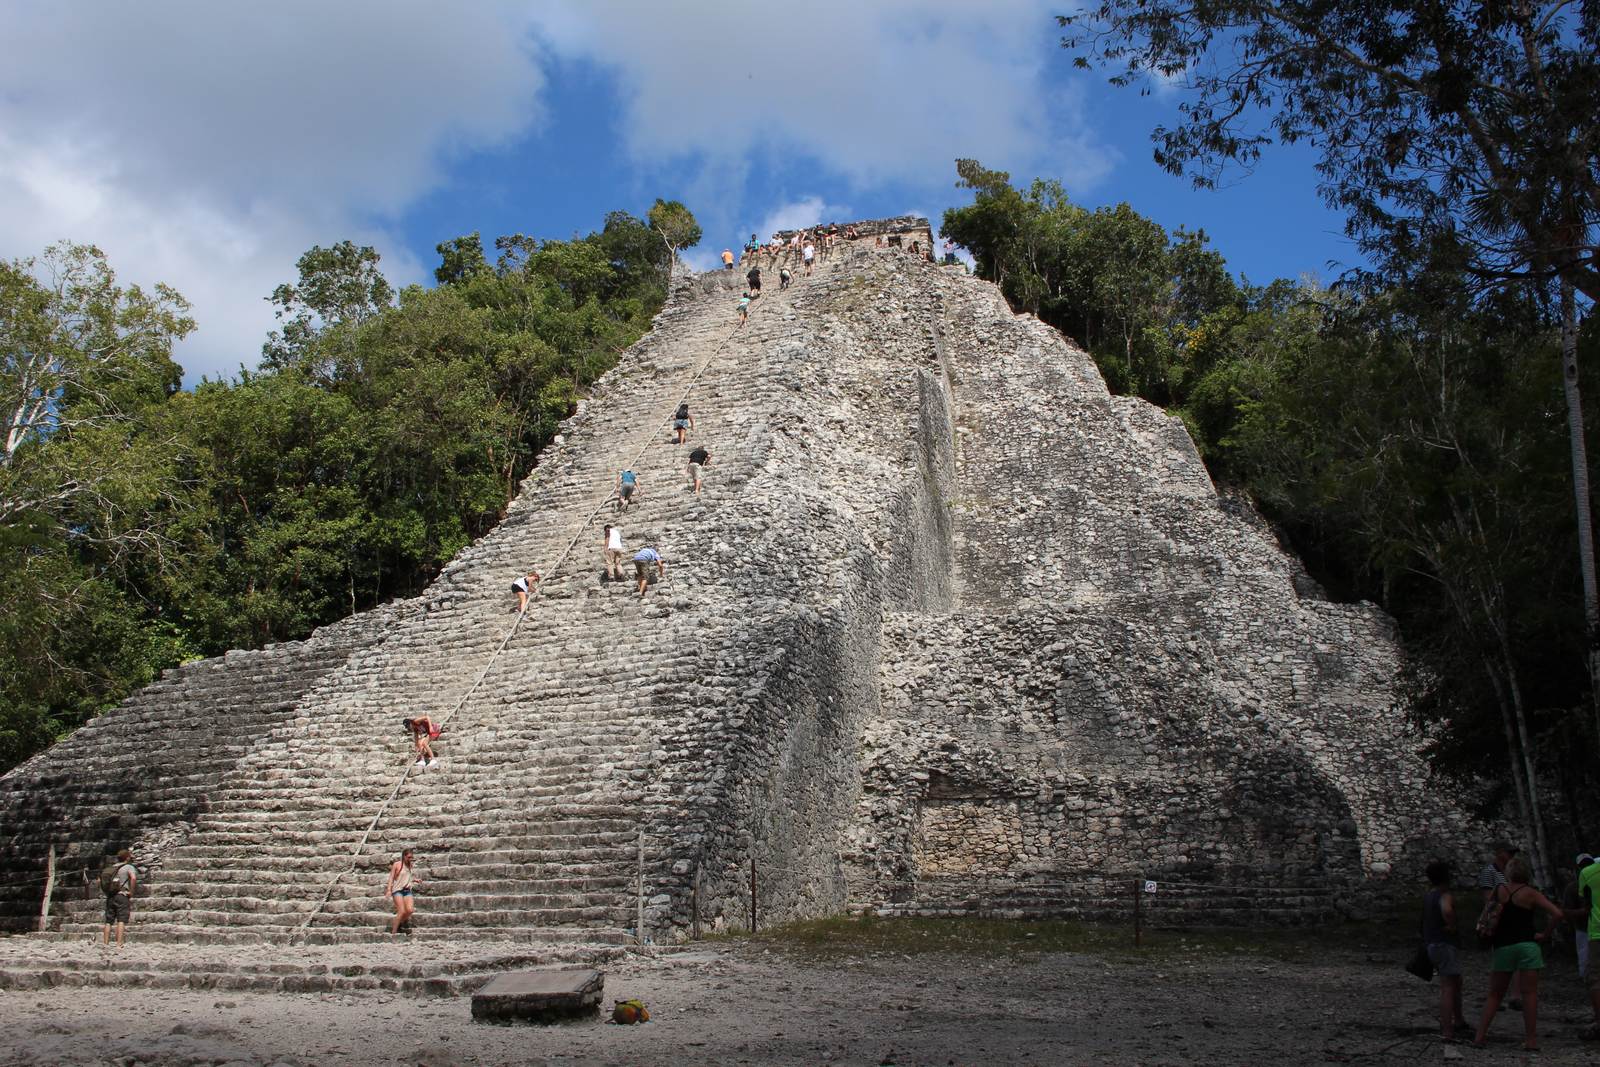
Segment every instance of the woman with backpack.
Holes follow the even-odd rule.
[[[1506,885],[1495,887],[1478,925],[1479,936],[1491,938],[1494,949],[1491,978],[1484,1010],[1473,1043],[1480,1047],[1486,1044],[1488,1029],[1514,976],[1520,976],[1525,1031],[1524,1050],[1537,1051],[1538,976],[1544,965],[1540,943],[1548,939],[1549,931],[1566,919],[1562,910],[1529,884],[1530,873],[1527,863],[1519,857],[1510,860],[1505,867]],[[1535,909],[1547,912],[1555,922],[1545,930],[1536,932],[1534,928]]]
[[[105,866],[100,875],[100,884],[105,897],[103,944],[110,945],[114,928],[117,949],[123,948],[126,927],[131,919],[131,902],[138,880],[137,867],[133,864],[131,851],[125,848],[118,851],[115,862]]]
[[[688,431],[694,427],[694,419],[690,413],[688,404],[685,400],[679,404],[673,419],[673,427],[676,433],[676,443],[680,445],[686,443]],[[741,314],[748,314],[742,307]]]

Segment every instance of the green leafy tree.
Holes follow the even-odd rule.
[[[1522,280],[1554,291],[1562,323],[1561,360],[1585,613],[1585,645],[1596,734],[1600,740],[1600,585],[1597,580],[1588,464],[1577,359],[1581,294],[1589,309],[1600,296],[1600,27],[1594,4],[1551,0],[1504,4],[1396,0],[1358,5],[1322,0],[1234,0],[1196,5],[1174,0],[1106,0],[1061,21],[1080,66],[1108,66],[1113,84],[1128,85],[1163,76],[1186,89],[1179,123],[1153,131],[1156,162],[1207,187],[1230,165],[1251,166],[1271,143],[1308,142],[1318,154],[1322,196],[1346,214],[1347,228],[1391,284],[1401,285],[1422,274],[1462,274],[1479,292]]]
[[[170,438],[141,433],[142,420],[170,399],[181,379],[170,346],[194,327],[182,297],[166,286],[120,287],[103,254],[93,246],[62,244],[47,249],[42,258],[0,262],[0,397],[5,419],[4,451],[0,453],[0,766],[21,758],[150,677],[184,648],[169,627],[145,627],[121,583],[147,560],[167,560],[174,543],[169,526],[184,505],[176,445]]]
[[[263,348],[263,366],[270,368],[301,367],[314,374],[329,374],[333,361],[350,353],[349,332],[389,307],[395,298],[393,288],[378,269],[380,257],[375,249],[344,240],[330,248],[315,246],[297,260],[298,283],[279,285],[267,299],[275,306],[275,316],[283,325],[272,333]]]
[[[675,260],[679,252],[698,244],[703,235],[701,227],[687,207],[677,200],[668,201],[658,198],[650,209],[647,216],[650,229],[654,231],[667,248],[671,260]]]
[[[1059,182],[1037,179],[1026,192],[1012,187],[1008,173],[989,169],[972,160],[957,160],[958,186],[974,190],[974,203],[945,212],[941,232],[973,252],[978,275],[996,282],[1014,306],[1033,313],[1079,340],[1093,354],[1110,388],[1165,404],[1180,401],[1192,377],[1185,348],[1187,332],[1215,308],[1239,299],[1221,256],[1208,248],[1206,235],[1180,230],[1173,235],[1124,204],[1090,211],[1071,202]]]
[[[442,285],[456,283],[490,269],[485,257],[480,234],[476,232],[438,244],[435,249],[441,256],[441,265],[435,269],[435,280]]]

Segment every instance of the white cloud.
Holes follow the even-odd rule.
[[[177,353],[193,378],[253,364],[273,319],[264,298],[308,247],[348,238],[377,246],[394,281],[425,280],[428,268],[407,253],[398,233],[401,218],[471,153],[515,144],[540,125],[547,58],[587,60],[614,75],[622,106],[614,121],[641,186],[665,164],[691,178],[677,194],[698,211],[709,237],[699,256],[713,258],[727,239],[851,214],[826,201],[900,188],[926,203],[951,186],[953,158],[967,155],[1023,176],[1046,172],[1080,184],[1104,174],[1109,156],[1090,134],[1071,92],[1047,87],[1047,73],[1060,62],[1050,0],[832,0],[743,8],[695,0],[484,0],[445,6],[418,0],[281,0],[276,4],[12,0],[0,6],[6,62],[0,65],[0,256],[24,256],[60,239],[95,242],[127,281],[168,281],[193,301],[200,329]],[[818,166],[817,182],[748,199],[744,189],[777,158]]]
[[[7,62],[0,66],[0,247],[9,256],[32,254],[60,238],[98,243],[125,280],[170,282],[193,302],[201,330],[177,353],[192,377],[254,363],[272,316],[264,295],[293,274],[293,262],[307,247],[348,237],[380,247],[389,275],[402,282],[423,274],[387,228],[396,214],[441,180],[453,153],[505,143],[530,127],[543,78],[530,47],[529,14],[515,5],[479,3],[440,8],[420,0],[282,0],[274,5],[15,1],[0,6],[0,39],[7,41]]]
[[[640,160],[700,159],[707,175],[728,174],[730,163],[799,152],[862,187],[891,180],[949,187],[955,157],[975,157],[992,166],[1061,173],[1063,165],[1092,163],[1093,141],[1074,129],[1064,157],[1053,151],[1063,138],[1042,83],[1047,65],[1061,62],[1052,15],[1061,5],[1045,0],[820,0],[747,9],[707,3],[641,4],[634,0],[591,0],[580,9],[548,0],[539,32],[552,49],[599,63],[615,71],[626,107],[621,132],[629,151]]]

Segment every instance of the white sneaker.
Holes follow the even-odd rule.
[[[414,767],[419,769],[423,768],[427,765],[424,760],[419,758],[414,764]]]
[[[428,759],[424,765],[426,768],[430,769],[434,767],[437,761],[433,759]]]

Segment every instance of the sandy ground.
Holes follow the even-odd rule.
[[[1437,991],[1400,971],[1401,947],[1324,942],[1296,953],[1209,946],[1198,951],[1169,946],[1144,953],[898,951],[880,946],[857,952],[738,941],[656,958],[631,957],[605,966],[607,1000],[640,997],[655,1015],[647,1025],[627,1027],[594,1020],[547,1027],[474,1024],[468,999],[415,999],[387,994],[313,995],[58,989],[0,994],[5,1025],[0,1064],[678,1064],[1051,1065],[1064,1064],[1571,1063],[1600,1063],[1600,1043],[1583,1043],[1577,1034],[1588,1012],[1569,958],[1553,961],[1543,986],[1540,1054],[1521,1052],[1521,1015],[1502,1011],[1486,1050],[1440,1043],[1433,1028]],[[1486,956],[1468,952],[1467,1011],[1480,1009]]]

